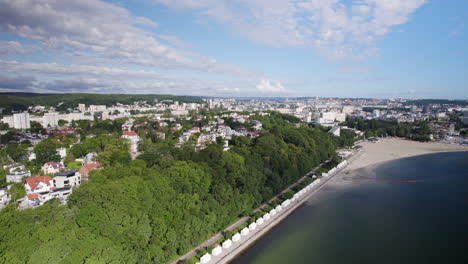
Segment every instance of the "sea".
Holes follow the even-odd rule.
[[[387,162],[376,166],[371,170],[362,169],[358,178],[367,180],[355,186],[328,192],[322,190],[311,198],[287,218],[230,263],[235,264],[308,264],[389,263],[394,264],[409,263],[413,264],[444,263],[468,263],[468,152],[451,152],[422,155]]]

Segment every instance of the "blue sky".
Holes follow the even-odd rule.
[[[91,0],[70,1],[55,0],[0,0],[0,91],[44,92],[147,93],[213,96],[289,96],[404,98],[441,98],[468,99],[468,27],[468,2],[455,0],[144,0],[111,1]]]

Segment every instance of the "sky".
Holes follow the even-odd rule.
[[[173,94],[180,95],[242,97],[297,97],[302,96],[388,98],[433,98],[468,99],[468,1],[454,0],[113,0],[14,0],[0,0],[0,92],[81,93]]]

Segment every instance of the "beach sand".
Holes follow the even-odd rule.
[[[369,183],[374,178],[368,176],[374,174],[373,172],[376,167],[385,162],[402,158],[433,153],[461,151],[468,151],[468,147],[464,146],[446,144],[434,142],[419,142],[402,139],[390,138],[388,139],[380,139],[379,143],[364,142],[359,144],[362,148],[357,154],[350,158],[349,165],[327,182],[327,184],[315,195],[310,198],[308,202],[313,203],[325,199],[327,195],[336,192],[342,191],[347,188]]]

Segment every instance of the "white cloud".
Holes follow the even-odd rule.
[[[194,10],[199,16],[215,21],[232,29],[239,34],[256,43],[272,46],[308,46],[316,48],[322,55],[334,59],[350,58],[355,59],[360,59],[375,55],[377,41],[381,39],[391,31],[393,27],[406,23],[411,15],[427,1],[425,0],[356,0],[352,1],[338,0],[196,0],[151,0],[155,2],[176,10]]]
[[[0,60],[0,71],[9,75],[0,75],[0,89],[16,89],[16,91],[41,92],[66,92],[121,93],[160,93],[182,95],[206,95],[221,96],[244,95],[251,91],[246,91],[238,87],[250,87],[255,84],[248,81],[216,81],[193,77],[183,77],[175,75],[163,74],[154,71],[144,70],[138,70],[100,66],[69,64],[20,62],[14,61],[4,61]]]
[[[1,56],[10,55],[21,53],[25,53],[32,52],[38,49],[39,48],[35,45],[26,45],[21,43],[17,41],[0,41],[0,54]]]
[[[258,82],[256,86],[257,91],[261,92],[262,93],[281,94],[283,94],[287,92],[287,91],[283,86],[281,83],[277,82],[276,83],[272,82],[269,80],[263,79]]]
[[[159,37],[169,43],[164,44],[158,40],[158,34],[142,29],[139,25],[154,27],[158,25],[153,21],[144,17],[133,16],[129,11],[113,4],[98,0],[65,1],[61,0],[0,0],[0,31],[6,32],[38,42],[43,48],[68,53],[81,53],[81,58],[107,61],[150,67],[190,70],[219,73],[238,76],[243,75],[252,75],[251,71],[232,65],[220,62],[207,57],[177,48],[182,42],[174,37],[163,35]]]

